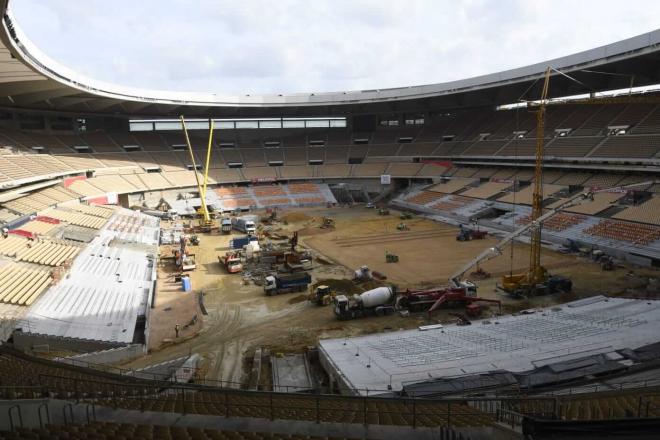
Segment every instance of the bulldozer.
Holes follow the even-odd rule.
[[[403,220],[408,220],[413,218],[413,217],[412,213],[408,212],[404,212],[400,214],[400,219]]]
[[[399,261],[399,256],[395,254],[390,253],[386,251],[386,263],[398,263]]]
[[[378,215],[384,216],[386,215],[390,215],[390,213],[389,209],[385,208],[379,208],[378,211]]]
[[[410,229],[406,223],[402,222],[397,225],[397,230],[402,231],[408,231]]]
[[[333,302],[333,300],[339,293],[331,290],[329,286],[325,285],[319,285],[309,296],[309,300],[319,306],[324,306],[329,304]]]

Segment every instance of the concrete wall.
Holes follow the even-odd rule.
[[[115,364],[122,363],[141,356],[144,354],[144,346],[139,344],[133,344],[127,346],[98,351],[72,356],[65,358],[61,358],[55,359],[61,362],[68,363],[75,365],[80,365],[85,363],[100,364]]]
[[[18,350],[27,350],[32,351],[35,346],[47,346],[49,350],[58,351],[71,351],[81,353],[92,352],[102,350],[106,350],[111,348],[122,347],[122,344],[99,341],[83,340],[53,336],[30,333],[25,333],[21,331],[15,331],[13,335],[14,344]]]

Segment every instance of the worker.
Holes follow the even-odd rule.
[[[179,332],[180,328],[179,324],[175,324],[175,337],[178,338],[179,336]]]
[[[3,227],[2,230],[2,234],[3,238],[7,238],[8,236],[8,234],[9,230],[5,227]]]

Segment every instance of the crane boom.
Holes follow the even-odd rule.
[[[204,171],[203,187],[198,174],[197,166],[183,115],[181,115],[180,118],[187,146],[193,167],[194,174],[200,197],[201,208],[200,208],[203,224],[205,226],[209,226],[211,223],[210,213],[206,204],[205,195],[208,178],[208,170],[210,159],[210,153],[212,144],[213,130],[213,126],[212,121],[210,126],[209,139],[206,161],[206,167]]]
[[[538,226],[538,224],[547,220],[564,209],[580,204],[583,200],[593,199],[593,195],[597,193],[606,192],[614,190],[623,190],[634,187],[650,185],[659,182],[656,180],[591,191],[588,191],[577,194],[554,208],[550,209],[535,220],[531,221],[506,235],[502,240],[492,247],[485,250],[452,275],[450,279],[450,283],[455,286],[459,286],[460,281],[465,273],[478,264],[500,255],[504,247],[514,239],[524,234],[531,229]]]

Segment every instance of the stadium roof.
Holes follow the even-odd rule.
[[[171,116],[184,113],[188,116],[238,117],[339,115],[362,113],[380,113],[505,104],[515,102],[528,91],[530,97],[537,97],[539,84],[534,84],[549,66],[569,75],[577,81],[555,73],[550,91],[551,96],[556,97],[629,87],[633,76],[635,87],[660,83],[660,29],[621,41],[571,55],[531,65],[492,74],[443,83],[395,88],[336,92],[231,96],[211,93],[206,94],[133,89],[85,78],[50,59],[29,41],[12,15],[9,0],[0,0],[0,8],[3,17],[0,33],[0,106],[15,109],[95,114],[142,116]],[[585,69],[609,74],[584,73]]]

